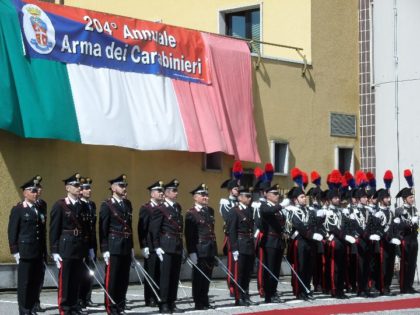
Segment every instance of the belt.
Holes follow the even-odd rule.
[[[246,233],[238,232],[238,237],[239,239],[248,238],[253,238],[253,233]]]
[[[126,232],[111,230],[109,234],[112,235],[121,236],[125,238],[129,238],[132,234],[131,232]]]
[[[280,234],[273,232],[269,232],[268,235],[270,236],[274,236],[280,238],[281,238],[281,234]]]
[[[212,241],[216,240],[216,237],[214,235],[211,235],[207,236],[200,236],[199,238],[199,242],[203,241],[212,240]]]
[[[161,235],[165,235],[169,236],[182,238],[182,233],[165,232],[164,232],[162,232]]]
[[[83,231],[76,228],[77,229],[67,230],[62,230],[63,234],[66,234],[76,236],[80,236],[78,235],[82,236],[83,232]]]

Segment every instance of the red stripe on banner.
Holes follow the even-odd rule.
[[[404,284],[405,286],[404,280],[404,276],[405,270],[404,266],[405,260],[405,250],[406,244],[405,240],[402,240],[401,245],[401,251],[400,268],[400,289],[401,291],[404,290]]]
[[[331,250],[331,263],[330,268],[331,286],[331,292],[334,297],[336,294],[336,290],[334,278],[335,268],[335,259],[334,255],[335,249],[335,242],[334,240],[330,242]]]
[[[58,303],[59,311],[60,315],[64,315],[64,312],[61,307],[62,297],[62,292],[63,288],[62,283],[62,275],[63,265],[61,262],[61,268],[59,270],[59,281],[58,286],[59,284],[58,291]]]
[[[105,284],[106,290],[108,293],[109,295],[109,286],[110,274],[111,260],[109,257],[109,263],[106,268],[106,277]],[[108,315],[111,311],[111,302],[107,294],[105,294],[105,305]]]
[[[389,301],[379,302],[353,303],[341,304],[318,306],[314,306],[273,310],[267,311],[247,313],[246,314],[276,315],[288,315],[292,313],[302,315],[325,315],[345,313],[346,314],[352,314],[365,312],[382,311],[391,310],[410,309],[419,308],[420,302],[420,298],[414,298],[412,299],[404,299]]]

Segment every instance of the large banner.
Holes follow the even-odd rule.
[[[109,68],[124,71],[162,75],[187,81],[210,84],[208,60],[201,32],[168,25],[101,13],[93,11],[31,0],[14,0],[22,28],[26,52],[31,58],[40,58],[85,65],[101,68]]]

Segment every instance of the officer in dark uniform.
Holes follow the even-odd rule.
[[[95,266],[93,261],[96,260],[97,247],[96,228],[97,215],[96,212],[96,203],[90,200],[92,191],[91,188],[92,183],[92,179],[88,177],[80,179],[81,187],[80,199],[83,206],[86,208],[87,218],[89,225],[90,242],[88,255],[85,259],[85,261],[88,266],[90,270],[94,270]],[[93,277],[90,275],[89,271],[86,267],[83,273],[82,278],[80,283],[79,294],[79,303],[82,308],[90,307],[95,306],[92,301],[91,297],[93,281]]]
[[[43,265],[43,260],[46,254],[46,218],[36,206],[36,202],[38,197],[39,180],[36,176],[21,186],[23,193],[24,200],[13,207],[9,218],[8,231],[9,244],[11,253],[14,257],[18,266],[18,296],[19,314],[35,314],[34,308],[39,290]]]
[[[100,207],[99,224],[99,234],[101,251],[106,264],[105,287],[115,304],[111,300],[106,294],[105,296],[105,306],[108,314],[122,314],[126,306],[125,300],[129,282],[130,266],[134,256],[132,228],[132,206],[130,201],[126,198],[127,194],[127,186],[126,175],[123,174],[113,179],[109,180],[111,186],[112,196],[103,202]]]
[[[152,216],[152,220],[150,224],[150,229],[153,245],[156,251],[157,256],[160,261],[160,295],[161,301],[159,308],[161,313],[171,313],[178,310],[175,304],[178,289],[183,247],[182,243],[183,227],[183,218],[181,212],[181,207],[176,201],[178,193],[179,181],[175,179],[164,186],[165,190],[165,200],[162,206],[154,209]]]
[[[225,236],[223,244],[223,252],[227,257],[227,267],[232,275],[234,272],[233,266],[234,266],[232,254],[228,239],[229,237],[229,230],[227,225],[229,217],[230,212],[233,207],[237,206],[238,202],[239,188],[240,183],[238,179],[227,179],[222,183],[221,188],[225,188],[228,190],[229,194],[228,198],[220,198],[220,207],[219,211],[224,221],[224,232]],[[231,278],[228,274],[227,281],[228,288],[232,297],[234,296],[235,285]]]
[[[238,198],[239,204],[231,209],[228,226],[229,228],[229,240],[233,258],[235,271],[234,273],[235,279],[241,288],[235,285],[235,305],[240,306],[248,306],[256,304],[249,299],[249,284],[253,268],[255,257],[254,232],[253,209],[250,207],[252,195],[252,188],[246,188],[242,186],[239,189],[239,194]]]
[[[264,264],[277,279],[275,279],[265,268],[263,273],[264,277],[264,282],[265,303],[279,303],[283,302],[277,293],[278,278],[280,274],[280,270],[284,248],[283,238],[284,240],[285,217],[282,212],[282,208],[279,204],[279,185],[276,184],[272,186],[264,189],[264,194],[266,199],[266,203],[261,203],[260,210],[259,208],[261,218],[262,234],[261,246],[264,252]]]
[[[88,254],[90,242],[90,236],[88,216],[86,209],[81,203],[79,199],[80,191],[80,174],[76,173],[68,178],[63,180],[67,193],[67,197],[59,200],[55,203],[51,211],[50,232],[50,241],[51,253],[59,271],[58,305],[60,314],[84,314],[81,309],[78,303],[78,298],[79,286],[82,274],[86,268],[83,264],[83,260]]]
[[[45,222],[47,222],[47,204],[45,200],[41,198],[43,188],[41,184],[42,178],[39,174],[33,178],[35,179],[39,179],[38,196],[36,203],[36,207],[44,217],[45,218]],[[43,312],[46,310],[45,309],[41,307],[40,300],[40,295],[43,287],[45,275],[47,259],[47,250],[45,247],[45,253],[44,262],[46,263],[43,263],[42,270],[40,276],[40,285],[39,290],[37,296],[36,303],[34,309],[35,312]],[[45,241],[45,246],[47,246],[46,243]]]
[[[401,243],[400,279],[400,293],[417,293],[418,291],[413,288],[417,260],[418,248],[418,242],[417,238],[419,225],[419,221],[417,209],[414,205],[414,189],[406,187],[399,191],[396,196],[397,198],[401,197],[403,200],[403,206],[396,209],[395,212],[396,217],[400,219],[399,228]]]
[[[205,310],[211,307],[208,295],[210,282],[200,273],[203,272],[211,280],[215,258],[217,251],[216,237],[214,231],[214,226],[215,222],[214,215],[214,210],[208,206],[208,188],[205,184],[201,184],[196,188],[190,192],[193,196],[194,202],[194,206],[187,211],[185,219],[185,237],[187,250],[190,260],[196,267],[193,266],[192,275],[192,292],[196,310]]]
[[[162,181],[158,181],[146,188],[150,191],[150,201],[142,206],[139,211],[138,232],[139,242],[144,259],[144,267],[146,271],[159,286],[159,260],[153,246],[150,228],[150,224],[153,212],[156,208],[161,206],[164,200],[164,189]],[[154,307],[157,306],[157,299],[153,291],[148,282],[144,282],[144,297],[146,306]]]

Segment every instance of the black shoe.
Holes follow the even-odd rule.
[[[284,301],[281,297],[277,296],[275,296],[271,297],[272,304],[273,303],[284,303]]]
[[[309,300],[309,296],[308,295],[304,293],[300,293],[297,297],[297,299],[298,299],[302,300],[307,301]]]
[[[172,312],[168,305],[166,304],[161,304],[159,308],[159,312],[162,314],[172,314]]]
[[[339,299],[349,299],[349,298],[346,294],[342,293],[338,294],[337,294],[336,298]]]
[[[253,301],[248,297],[247,296],[244,300],[248,303],[248,306],[253,306],[259,304]]]
[[[237,300],[235,302],[235,306],[249,306],[249,305],[246,300],[242,299]]]
[[[33,312],[37,313],[35,312],[44,312],[47,310],[43,308],[42,308],[40,304],[41,303],[37,303],[34,305]]]
[[[200,304],[196,304],[194,309],[197,310],[206,310],[209,309],[205,306]]]
[[[171,308],[169,309],[173,312],[171,313],[179,313],[183,312],[183,310],[177,307],[175,303],[172,303],[169,308]]]

